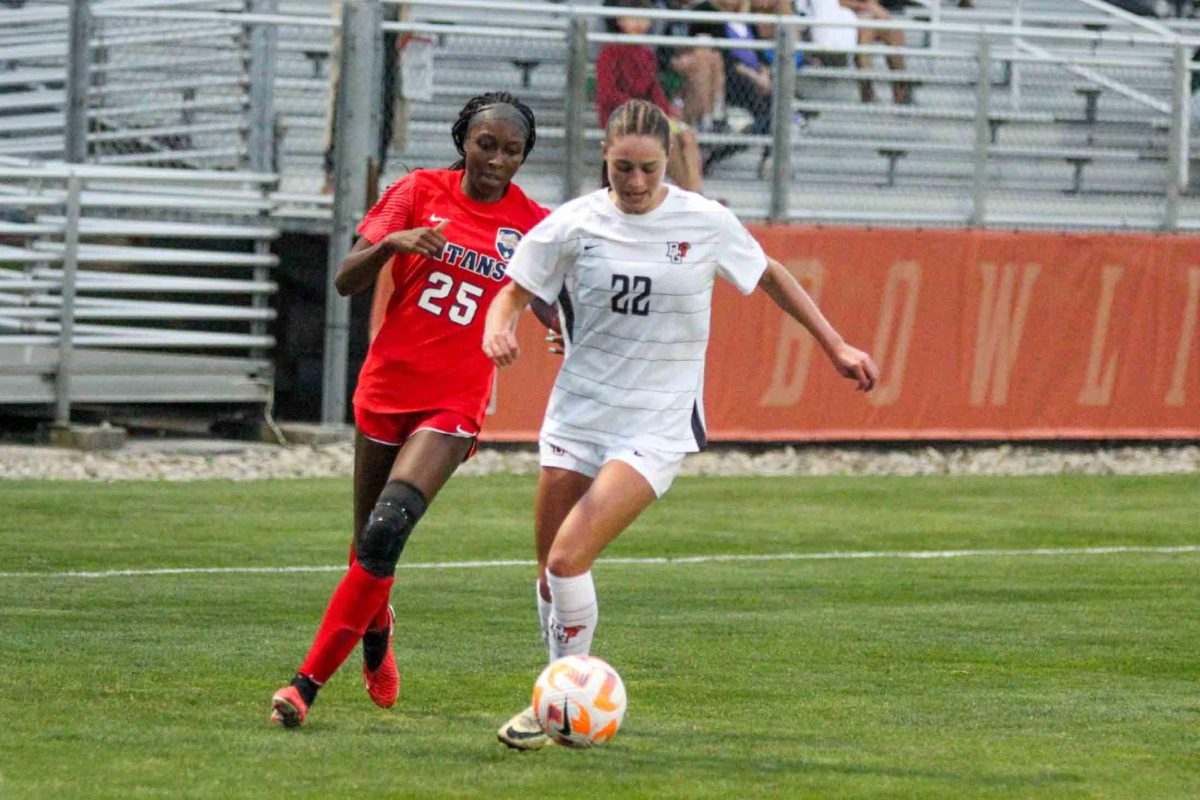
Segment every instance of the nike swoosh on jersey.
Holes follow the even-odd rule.
[[[599,244],[593,244],[589,245],[585,245],[582,251],[587,252],[594,249],[599,247]]]
[[[433,223],[438,224],[436,223],[446,222],[450,221],[449,218],[444,217],[434,214],[430,214],[429,218]]]

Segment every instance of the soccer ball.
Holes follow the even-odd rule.
[[[568,747],[585,748],[603,744],[616,733],[623,719],[626,708],[626,692],[620,676],[607,662],[594,656],[567,656],[551,663],[539,676],[533,688],[532,703],[539,724],[553,741]]]

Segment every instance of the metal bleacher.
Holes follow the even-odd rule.
[[[435,95],[431,101],[414,103],[405,147],[390,147],[384,180],[391,181],[412,167],[446,166],[457,157],[449,138],[449,128],[467,98],[484,91],[506,90],[518,95],[537,112],[539,131],[551,131],[550,135],[540,136],[537,154],[520,177],[539,200],[557,205],[560,179],[554,172],[561,164],[561,135],[554,137],[553,128],[562,129],[566,50],[563,6],[541,0],[522,0],[490,13],[488,18],[498,35],[487,39],[471,35],[446,34],[437,36]],[[333,45],[329,30],[281,26],[279,36],[275,90],[281,118],[282,191],[297,199],[317,193],[322,184]],[[466,27],[476,26],[479,14],[471,10],[440,4],[414,4],[412,20]],[[325,0],[281,0],[281,11],[330,20],[330,4]],[[545,32],[545,38],[506,39],[502,32],[507,28],[519,29],[526,35]]]
[[[905,15],[907,70],[894,74],[883,68],[880,50],[870,71],[808,63],[798,71],[788,215],[790,219],[881,224],[978,224],[1161,228],[1169,163],[1172,51],[1166,26],[1115,11],[1094,0],[979,0],[970,11],[932,0],[911,0]],[[245,27],[232,23],[142,20],[103,17],[93,93],[91,148],[98,163],[225,169],[246,163]],[[382,181],[389,182],[413,167],[446,165],[455,158],[447,131],[466,98],[485,90],[504,89],[519,95],[539,116],[539,146],[519,177],[533,197],[552,206],[562,201],[568,53],[566,29],[570,12],[586,14],[593,34],[602,29],[595,2],[566,4],[537,0],[423,2],[385,3],[392,15],[407,5],[414,23],[437,23],[437,32],[414,33],[435,40],[433,98],[412,103],[404,137],[390,147]],[[272,64],[279,184],[274,193],[274,216],[284,228],[326,229],[332,200],[321,193],[335,23],[328,0],[277,0],[276,47]],[[0,71],[0,154],[52,158],[61,150],[62,66],[62,19],[19,35],[11,25],[0,36],[43,59],[22,59],[21,72]],[[716,164],[706,179],[705,193],[722,198],[747,219],[768,216],[771,189],[757,145]],[[987,218],[972,219],[970,205],[979,154],[976,150],[980,25],[993,29]],[[184,2],[177,0],[105,0],[96,6],[136,3],[162,8],[245,11],[250,0]],[[913,106],[893,106],[885,87],[900,78],[916,85]],[[1179,227],[1200,226],[1200,207],[1186,194],[1180,201]],[[599,159],[594,108],[581,114],[594,161]],[[856,84],[864,77],[879,84],[879,101],[860,103]],[[29,17],[58,4],[48,1],[15,13]],[[1009,34],[1016,20],[1029,32],[1020,38]],[[171,42],[186,26],[187,42]]]
[[[214,402],[269,403],[272,385],[267,324],[276,316],[268,301],[277,289],[269,274],[278,261],[268,250],[279,229],[253,220],[270,206],[265,191],[275,177],[234,171],[175,170],[22,162],[9,158],[0,163],[0,394],[3,404],[40,405],[55,402],[55,383],[49,380],[61,356],[65,270],[72,269],[73,402]],[[61,210],[72,206],[71,193],[76,192],[77,225],[71,226]]]
[[[68,0],[30,0],[0,8],[0,327],[0,402],[45,403],[53,396],[66,262],[78,267],[76,342],[80,377],[71,390],[77,401],[127,398],[270,402],[271,241],[283,231],[329,232],[332,209],[323,166],[338,18],[327,0],[94,0],[87,58],[85,154],[91,173],[61,163],[68,150],[63,117],[70,106]],[[770,137],[745,135],[746,114],[730,99],[728,131],[699,133],[705,151],[725,143],[743,150],[711,166],[703,189],[746,219],[858,224],[1200,230],[1200,201],[1180,182],[1196,140],[1187,86],[1200,23],[1137,18],[1099,0],[979,0],[967,11],[943,0],[911,0],[904,13],[885,25],[905,31],[905,70],[885,70],[886,47],[853,48],[876,62],[867,68],[819,63],[805,38],[796,45],[808,57],[797,73],[787,136],[790,170],[762,157]],[[445,166],[456,158],[448,131],[466,99],[480,92],[505,89],[521,97],[538,115],[538,146],[517,179],[532,197],[552,207],[567,199],[569,173],[583,176],[585,190],[598,172],[600,133],[591,99],[572,105],[571,94],[590,75],[604,37],[600,0],[566,3],[544,0],[383,0],[386,32],[428,41],[433,48],[432,97],[410,100],[382,169],[383,186],[416,167]],[[571,29],[586,20],[586,73],[572,63]],[[896,105],[886,89],[898,79],[914,85],[914,103]],[[79,182],[78,226],[66,211],[72,176]],[[663,47],[707,43],[653,36],[631,40]],[[877,101],[861,102],[859,81],[877,83]],[[585,155],[572,163],[568,143],[579,133]],[[783,26],[819,26],[822,21],[787,19]]]
[[[1159,227],[1166,185],[1171,63],[1169,50],[1087,38],[1092,34],[1138,30],[1121,17],[1104,15],[1086,5],[1061,2],[1021,2],[1022,20],[1042,34],[1019,42],[1014,37],[996,36],[991,81],[988,224],[1023,227]],[[936,35],[909,30],[907,71],[890,74],[880,68],[864,74],[853,68],[801,68],[797,108],[808,117],[797,145],[793,217],[877,223],[960,224],[970,221],[966,203],[975,172],[975,113],[978,95],[978,33],[962,28],[986,23],[999,27],[1012,24],[1017,3],[981,0],[973,10],[939,9],[939,21],[951,28]],[[855,83],[861,76],[881,80],[913,80],[915,105],[897,107],[886,100],[867,105],[858,101]],[[1111,64],[1074,70],[1064,62],[1077,57],[1112,60]],[[931,15],[927,4],[908,8],[908,20],[929,20]],[[1129,98],[1121,89],[1158,101],[1161,111]],[[1055,38],[1055,31],[1077,38]]]
[[[273,390],[271,300],[277,288],[271,274],[278,261],[269,248],[281,231],[268,218],[276,175],[249,169],[244,109],[248,104],[242,26],[219,21],[200,24],[147,17],[114,25],[98,14],[108,8],[145,8],[147,0],[98,2],[89,50],[85,164],[66,164],[65,112],[68,90],[68,3],[42,0],[0,12],[0,160],[0,405],[37,408],[63,400],[71,404],[140,403],[206,403],[271,404]],[[63,364],[69,364],[70,383],[62,382]]]
[[[810,63],[798,72],[788,217],[795,220],[880,224],[977,224],[970,207],[975,170],[980,24],[994,28],[986,224],[1013,226],[1162,228],[1168,172],[1172,53],[1166,34],[1156,43],[1153,25],[1081,0],[980,0],[974,9],[938,8],[936,30],[930,31],[933,0],[908,7],[907,71],[889,74],[880,64],[865,74],[852,67],[824,67]],[[434,99],[413,104],[413,125],[406,146],[393,151],[385,175],[390,180],[410,167],[445,164],[455,157],[445,134],[463,101],[480,90],[498,88],[514,91],[535,109],[542,131],[538,150],[519,178],[535,197],[552,205],[562,200],[564,96],[567,90],[567,50],[561,42],[520,38],[496,18],[490,37],[438,34]],[[717,165],[706,178],[705,189],[746,218],[766,218],[771,196],[758,146]],[[864,77],[883,82],[902,78],[916,83],[914,105],[893,106],[885,90],[869,106],[858,100],[857,81]],[[415,5],[416,18],[467,25],[478,19],[478,10]],[[554,31],[563,27],[562,5],[542,3],[536,28]],[[1180,202],[1180,228],[1196,227],[1200,208],[1186,195]],[[583,115],[593,147],[599,137],[592,108]],[[1004,33],[1017,19],[1030,31],[1024,38]],[[537,7],[532,3],[502,3],[509,15],[515,6]]]

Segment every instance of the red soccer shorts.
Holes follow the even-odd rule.
[[[385,445],[400,446],[417,431],[429,430],[451,436],[475,440],[467,457],[471,457],[476,451],[480,428],[471,417],[456,411],[433,410],[403,413],[377,413],[356,405],[354,409],[356,424],[359,430],[366,438]]]

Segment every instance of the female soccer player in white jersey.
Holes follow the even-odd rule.
[[[703,380],[714,278],[720,276],[748,295],[758,288],[814,335],[838,371],[866,392],[877,382],[878,370],[870,356],[845,342],[786,268],[768,256],[731,212],[716,202],[663,183],[670,133],[668,118],[653,104],[635,99],[619,107],[608,120],[603,148],[609,186],[562,205],[525,235],[508,266],[512,282],[498,293],[486,316],[483,351],[499,367],[511,365],[519,355],[515,332],[520,313],[535,297],[559,304],[566,354],[550,399],[540,437],[541,470],[536,503],[535,534],[539,573],[537,600],[543,635],[551,658],[588,654],[598,618],[596,595],[590,568],[603,549],[669,488],[686,454],[704,447]],[[538,749],[548,740],[528,708],[500,728],[499,740],[519,750]]]

